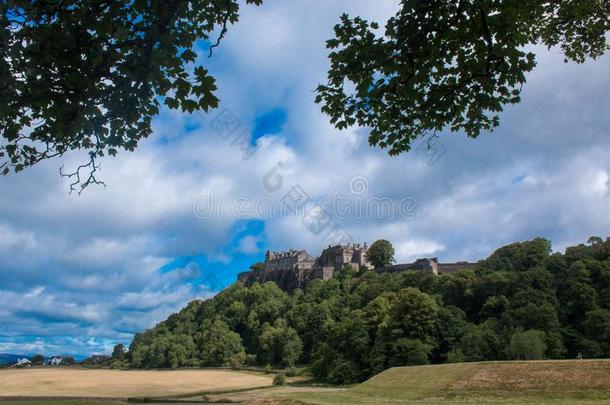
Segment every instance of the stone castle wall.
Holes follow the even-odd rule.
[[[412,263],[398,264],[375,269],[366,259],[367,245],[354,244],[330,246],[322,252],[319,257],[310,256],[305,250],[298,251],[292,250],[284,252],[266,252],[265,261],[261,270],[244,272],[238,275],[238,280],[246,286],[272,281],[284,290],[289,291],[299,288],[305,288],[309,282],[315,279],[327,280],[332,278],[335,271],[342,269],[345,265],[351,265],[357,272],[364,268],[382,273],[386,272],[419,271],[426,272],[436,275],[449,274],[468,267],[472,267],[474,263],[463,262],[447,263],[439,263],[437,258],[429,258],[419,259]]]

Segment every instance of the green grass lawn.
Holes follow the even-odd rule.
[[[335,404],[342,403],[357,404],[410,403],[536,403],[569,404],[610,403],[610,360],[598,361],[557,361],[468,363],[394,368],[386,371],[361,384],[342,391],[299,392],[280,394],[289,401],[312,404]]]

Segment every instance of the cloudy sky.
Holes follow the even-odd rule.
[[[84,156],[71,155],[0,180],[0,353],[86,354],[108,352],[116,342],[128,343],[135,332],[148,328],[193,299],[208,297],[235,280],[236,274],[262,258],[266,249],[306,248],[313,255],[334,241],[371,242],[381,237],[393,241],[400,262],[424,256],[437,256],[441,260],[479,260],[504,244],[540,236],[552,240],[555,251],[586,240],[590,235],[610,235],[610,136],[610,56],[583,65],[565,64],[559,50],[536,49],[538,66],[528,77],[521,104],[505,109],[499,130],[472,140],[459,133],[443,134],[430,150],[423,145],[410,153],[393,158],[367,145],[367,129],[335,130],[313,101],[315,86],[324,80],[328,65],[324,41],[332,36],[332,28],[343,11],[382,21],[397,10],[397,1],[345,0],[341,1],[267,0],[263,7],[245,7],[240,20],[209,60],[205,43],[199,48],[200,60],[217,77],[221,107],[208,115],[163,111],[155,121],[155,134],[136,150],[102,162],[101,178],[108,187],[90,187],[82,195],[68,194],[68,183],[58,175],[59,166],[75,167]],[[302,212],[281,202],[296,200],[305,201]]]

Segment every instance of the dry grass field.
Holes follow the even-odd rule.
[[[272,377],[263,375],[226,370],[159,370],[133,371],[68,368],[36,368],[32,369],[0,369],[0,397],[85,397],[126,398],[130,397],[176,395],[214,390],[227,390],[271,385]]]
[[[489,403],[568,404],[610,404],[610,360],[565,360],[563,361],[525,361],[466,363],[394,368],[387,370],[359,385],[343,390],[277,391],[269,390],[263,395],[308,404],[342,404],[417,403]]]
[[[610,360],[565,360],[561,361],[526,361],[467,363],[391,368],[363,383],[349,387],[326,387],[310,386],[300,377],[288,379],[290,385],[279,387],[271,385],[272,375],[224,370],[145,371],[54,369],[0,370],[0,405],[118,405],[128,403],[119,401],[98,402],[93,399],[140,397],[164,397],[165,401],[210,403],[287,404],[315,404],[320,405],[343,404],[533,404],[568,405],[593,405],[610,404]],[[2,396],[38,396],[38,401],[2,402]],[[51,402],[50,397],[82,397],[79,400]]]

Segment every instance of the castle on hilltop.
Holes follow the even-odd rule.
[[[333,277],[335,272],[349,265],[356,271],[399,272],[410,270],[427,272],[435,275],[448,274],[474,265],[475,264],[463,261],[452,263],[439,263],[437,258],[427,258],[419,259],[412,263],[391,265],[375,269],[367,259],[367,244],[329,245],[318,257],[310,255],[306,250],[298,250],[292,249],[282,252],[266,251],[264,263],[258,263],[252,266],[250,271],[239,273],[238,280],[246,286],[250,286],[257,282],[262,283],[273,280],[280,288],[289,291],[299,288],[303,288],[311,281],[315,279],[327,280]]]

